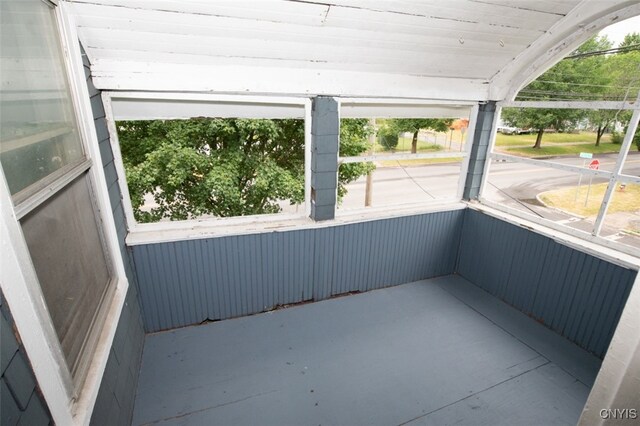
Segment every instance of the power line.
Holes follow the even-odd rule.
[[[633,51],[640,51],[640,44],[634,44],[627,46],[602,50],[580,53],[565,57],[563,60],[570,59],[585,58],[583,57],[597,56],[611,54],[623,53],[627,53]]]
[[[534,210],[518,199],[512,196],[502,189],[500,188],[496,185],[489,181],[487,181],[488,183],[509,198],[522,206],[536,215],[540,217],[543,217],[543,215]]]
[[[414,178],[414,177],[409,174],[405,168],[401,164],[399,160],[396,160],[397,163],[406,175],[412,180],[414,184],[420,188],[424,193],[428,195],[433,199],[437,198],[429,192],[418,183]]]
[[[564,84],[570,85],[581,86],[599,87],[612,88],[627,89],[627,86],[602,85],[583,83],[564,82],[560,81],[548,80],[535,80],[536,82]],[[637,87],[631,87],[634,88],[640,88],[640,86],[635,86]]]
[[[567,97],[577,99],[588,99],[611,100],[615,100],[621,98],[625,96],[625,92],[613,93],[612,92],[606,93],[563,92],[554,91],[532,90],[525,90],[520,91],[519,95],[528,95],[554,97]]]

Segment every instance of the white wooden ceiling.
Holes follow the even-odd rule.
[[[468,100],[501,99],[509,95],[509,89],[525,83],[601,28],[615,21],[640,13],[640,4],[635,0],[434,0],[409,1],[389,0],[265,0],[261,1],[135,0],[71,0],[61,2],[63,9],[73,17],[81,41],[89,57],[96,86],[103,89],[306,95],[312,94]]]

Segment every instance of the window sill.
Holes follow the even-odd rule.
[[[384,207],[346,211],[338,211],[334,220],[316,222],[308,217],[299,215],[291,216],[280,215],[258,216],[251,218],[210,219],[206,220],[177,222],[168,223],[166,227],[161,224],[155,224],[151,230],[139,225],[129,231],[125,243],[130,246],[149,244],[181,241],[193,239],[201,239],[252,234],[321,228],[359,222],[392,218],[422,214],[465,209],[467,205],[457,200],[430,204],[413,205],[409,204],[392,208]],[[239,221],[237,219],[249,219]]]

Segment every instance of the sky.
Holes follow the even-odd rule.
[[[614,47],[618,46],[623,39],[626,34],[634,32],[640,33],[640,16],[637,16],[626,20],[612,25],[602,30],[598,35],[607,35],[609,39],[613,42]]]

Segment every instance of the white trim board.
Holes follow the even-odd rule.
[[[196,117],[236,118],[266,118],[271,119],[294,118],[304,119],[306,102],[305,98],[245,96],[198,94],[161,93],[109,92],[113,119],[118,121],[123,120],[185,119]]]
[[[101,219],[103,232],[108,252],[108,259],[111,263],[115,282],[115,289],[93,355],[83,386],[72,408],[75,424],[82,425],[89,424],[111,348],[129,285],[120,248],[104,172],[93,116],[88,89],[84,76],[84,67],[75,24],[67,3],[62,2],[57,9],[57,14],[65,57],[70,76],[69,81],[80,130],[87,154],[95,163],[89,170],[96,202]]]
[[[417,76],[372,72],[363,72],[250,66],[213,66],[169,64],[156,64],[144,71],[134,71],[135,62],[100,60],[92,64],[91,69],[95,87],[102,90],[125,90],[244,94],[294,95],[301,96],[331,95],[340,94],[345,96],[360,97],[367,96],[382,97],[431,98],[445,100],[477,99],[482,100],[488,99],[489,86],[485,80],[465,78],[456,78]]]
[[[635,110],[640,109],[640,103],[636,101],[556,101],[550,100],[548,101],[511,101],[499,102],[500,107],[529,108],[560,109],[580,109],[603,110]]]
[[[341,164],[355,163],[375,161],[382,161],[389,160],[393,161],[398,160],[426,159],[439,158],[464,158],[468,157],[468,152],[438,152],[436,153],[427,153],[405,154],[379,154],[363,156],[345,157],[339,157],[338,162]]]

